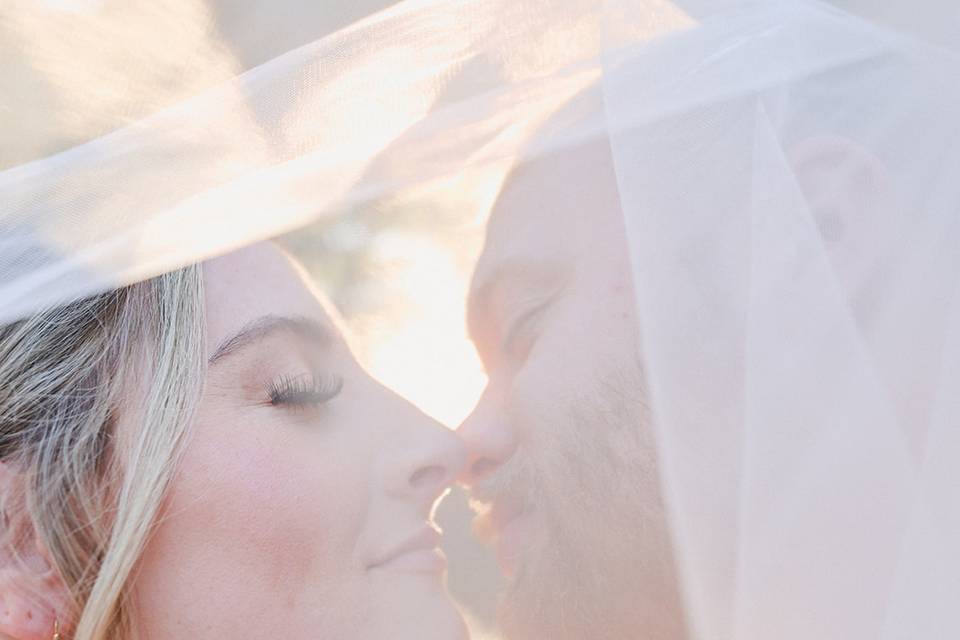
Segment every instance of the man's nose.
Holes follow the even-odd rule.
[[[517,435],[507,419],[501,403],[488,387],[473,411],[456,430],[465,444],[467,451],[467,460],[459,479],[462,484],[469,486],[481,481],[499,469],[514,453],[517,447]]]

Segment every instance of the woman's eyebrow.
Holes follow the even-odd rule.
[[[292,333],[323,348],[328,346],[333,340],[333,335],[330,329],[316,320],[308,317],[296,316],[291,317],[267,315],[256,319],[248,324],[234,335],[222,341],[208,361],[211,366],[231,355],[278,332],[287,332]]]

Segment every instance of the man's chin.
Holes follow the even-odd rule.
[[[681,607],[671,576],[650,566],[649,560],[638,553],[640,545],[624,544],[624,540],[637,540],[638,526],[625,527],[621,522],[608,527],[595,526],[600,519],[590,519],[594,526],[563,524],[538,512],[517,523],[517,533],[503,539],[504,546],[497,548],[497,556],[506,555],[508,581],[498,612],[500,629],[507,640],[528,640],[548,638],[552,640],[635,640],[638,636],[655,640],[680,640],[686,637]]]
[[[565,566],[558,550],[534,530],[530,522],[526,522],[522,537],[519,533],[512,539],[503,540],[509,544],[497,549],[501,565],[507,565],[504,571],[510,578],[499,608],[499,623],[505,637],[511,640],[528,640],[544,638],[555,640],[568,640],[592,637],[599,637],[588,633],[589,622],[594,616],[583,607],[586,595],[572,574],[575,570],[573,566]],[[521,538],[525,541],[522,551],[510,552]]]

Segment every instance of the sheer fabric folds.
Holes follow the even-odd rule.
[[[946,540],[958,529],[957,495],[948,460],[958,459],[955,402],[957,348],[958,130],[953,121],[960,107],[956,58],[810,3],[735,10],[716,23],[659,42],[606,67],[603,82],[605,104],[615,120],[634,113],[637,124],[611,137],[621,199],[629,230],[650,389],[695,638],[946,638],[957,632],[958,549]]]
[[[194,75],[212,81],[240,63],[231,60],[230,47],[211,32],[205,45],[158,47],[148,64],[168,72],[146,87],[137,68],[101,79],[87,69],[89,47],[111,47],[109,39],[80,38],[73,49],[63,46],[64,31],[81,30],[108,34],[124,31],[125,9],[108,2],[65,17],[48,5],[20,5],[4,13],[9,30],[15,30],[32,11],[58,27],[20,33],[23,84],[41,84],[49,99],[6,97],[20,117],[45,107],[73,126],[42,132],[49,140],[24,140],[25,152],[7,151],[12,159],[29,155],[30,147],[47,148],[115,127],[103,136],[0,173],[0,227],[3,237],[0,322],[11,320],[41,305],[148,277],[177,266],[298,227],[328,213],[437,178],[534,153],[523,145],[530,134],[560,104],[601,76],[602,51],[640,41],[687,18],[666,2],[648,3],[636,25],[615,18],[634,8],[577,0],[562,3],[490,1],[402,3],[127,124],[127,112],[150,111],[151,106],[194,88]],[[572,140],[603,132],[602,113],[563,137]],[[147,38],[157,26],[153,18],[129,24]],[[120,109],[107,98],[131,92],[133,104]],[[86,116],[106,106],[119,110],[113,120]],[[175,14],[192,1],[173,0],[162,5]],[[175,25],[167,34],[174,43],[187,37]]]
[[[38,148],[67,147],[48,156],[24,150],[0,175],[0,323],[12,322],[42,308],[146,278],[450,176],[503,174],[518,163],[593,140],[609,141],[633,268],[645,377],[689,631],[696,640],[898,640],[960,637],[960,486],[960,395],[960,61],[956,53],[814,1],[464,0],[399,4],[242,73],[214,32],[202,32],[206,87],[185,86],[177,100],[143,97],[138,120],[124,114],[88,126],[78,117]],[[70,65],[69,56],[43,31],[22,33],[22,71],[52,96],[77,94],[96,78]],[[107,3],[62,19],[91,30],[118,18]],[[95,111],[107,87],[80,102],[51,99],[50,110]],[[572,118],[555,117],[571,98],[593,95]],[[119,74],[108,93],[121,94],[135,81]],[[3,96],[13,113],[27,107]],[[1,9],[8,30],[18,25]],[[2,125],[12,141],[15,122]]]

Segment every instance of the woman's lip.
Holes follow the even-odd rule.
[[[420,549],[404,552],[384,562],[373,566],[372,568],[393,570],[406,573],[429,574],[443,574],[447,567],[447,560],[442,550],[437,547],[428,549]]]
[[[431,526],[425,526],[391,548],[367,567],[371,569],[378,568],[390,569],[416,573],[441,573],[446,569],[447,563],[445,555],[439,548],[442,535],[439,530]]]

